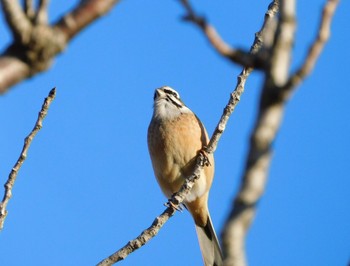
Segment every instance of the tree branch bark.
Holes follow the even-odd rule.
[[[27,137],[25,138],[23,147],[20,155],[17,161],[12,169],[10,173],[7,181],[4,186],[5,190],[2,202],[0,202],[0,230],[2,230],[4,225],[5,220],[8,213],[6,209],[9,201],[12,196],[12,189],[16,180],[18,172],[19,171],[27,156],[27,153],[32,141],[38,132],[42,127],[42,123],[46,115],[51,104],[55,97],[56,92],[54,87],[49,93],[48,97],[45,99],[40,112],[39,111],[38,117],[33,129]]]
[[[295,22],[295,5],[294,0],[285,0],[281,2],[281,9],[279,22],[271,52],[271,58],[268,68],[265,73],[265,81],[262,90],[258,116],[253,131],[251,135],[249,151],[246,162],[246,166],[243,174],[239,191],[233,202],[231,211],[224,227],[223,238],[223,244],[225,255],[224,265],[242,266],[246,266],[245,247],[245,239],[247,232],[254,217],[257,203],[260,199],[265,189],[269,166],[271,162],[272,152],[272,144],[280,127],[287,99],[286,94],[291,91],[287,92],[284,88],[289,82],[289,74],[291,50],[294,38]],[[329,0],[324,9],[327,9],[328,3],[337,1]],[[293,86],[298,85],[295,82]],[[331,9],[335,9],[334,5]]]

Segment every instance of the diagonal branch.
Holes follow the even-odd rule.
[[[233,48],[224,41],[213,26],[208,23],[205,18],[200,16],[196,13],[191,5],[188,0],[180,0],[180,2],[186,11],[188,13],[184,16],[184,20],[189,21],[199,27],[202,31],[204,35],[213,47],[219,54],[233,62],[241,65],[247,67],[261,68],[264,66],[263,62],[264,61],[257,56],[245,51],[238,49]]]
[[[193,174],[186,179],[183,185],[179,191],[173,195],[169,202],[168,206],[162,214],[155,218],[151,226],[142,232],[138,237],[133,240],[129,241],[126,245],[96,265],[101,266],[108,266],[113,264],[124,259],[131,253],[138,249],[148,242],[151,239],[156,236],[161,228],[168,220],[171,217],[175,214],[176,210],[180,209],[181,204],[191,190],[197,179],[199,179],[203,166],[205,165],[206,159],[202,153],[198,153],[197,162]]]
[[[178,192],[174,194],[172,198],[168,200],[172,203],[160,216],[156,217],[151,226],[146,229],[137,237],[133,240],[129,241],[126,245],[99,263],[98,266],[104,266],[111,265],[126,258],[128,255],[144,245],[158,233],[161,228],[169,218],[173,216],[199,177],[201,169],[205,163],[205,159],[202,153],[199,153],[196,166],[193,174],[185,180],[184,184]],[[230,116],[239,102],[241,96],[244,91],[244,87],[246,80],[253,69],[251,68],[245,68],[240,75],[235,89],[230,95],[229,101],[225,107],[222,115],[208,145],[205,150],[208,154],[212,153],[216,150],[219,140],[225,129]],[[277,0],[271,3],[265,17],[264,23],[260,31],[256,35],[254,42],[251,48],[251,53],[255,54],[262,48],[262,36],[266,26],[268,23],[274,16],[278,9]]]
[[[303,62],[301,66],[289,79],[287,83],[284,87],[285,91],[290,91],[297,86],[310,74],[314,67],[318,58],[322,51],[326,42],[327,42],[330,36],[330,29],[332,18],[335,12],[337,6],[340,0],[329,0],[325,5],[323,9],[322,16],[319,25],[318,33],[314,41],[310,47],[308,53]]]
[[[33,129],[30,133],[25,139],[23,148],[19,157],[17,161],[12,169],[10,173],[7,181],[4,186],[5,187],[5,191],[2,202],[0,202],[0,230],[2,230],[4,225],[5,220],[8,213],[6,209],[9,201],[12,196],[12,189],[17,177],[18,171],[19,171],[27,156],[27,152],[30,146],[32,141],[38,132],[42,127],[42,123],[46,115],[51,104],[55,97],[56,92],[54,87],[49,93],[48,97],[46,98],[38,115],[38,118],[35,124]]]

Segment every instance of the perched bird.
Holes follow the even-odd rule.
[[[208,136],[206,130],[201,122],[197,117],[181,100],[178,92],[168,86],[164,86],[155,90],[154,99],[154,112],[148,130],[148,147],[155,175],[161,189],[167,198],[169,198],[178,191],[184,182],[185,178],[192,174],[196,163],[196,157],[198,153],[204,146],[208,144]],[[208,197],[214,174],[214,159],[211,153],[208,157],[210,164],[204,167],[199,178],[186,198],[184,204],[193,217],[195,223],[198,239],[205,266],[222,266],[222,255],[220,247],[210,216],[208,208]]]

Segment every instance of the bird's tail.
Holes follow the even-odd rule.
[[[211,220],[210,215],[208,215],[208,217],[207,224],[203,227],[196,225],[196,230],[199,243],[204,263],[205,266],[222,266],[223,264],[223,258],[220,246]]]

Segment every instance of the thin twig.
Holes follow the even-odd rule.
[[[323,8],[322,17],[320,21],[318,33],[314,41],[310,47],[308,53],[303,62],[299,68],[289,79],[287,83],[284,87],[284,90],[290,91],[297,86],[310,74],[314,67],[318,58],[322,51],[326,42],[327,42],[330,36],[330,27],[332,19],[338,4],[339,4],[339,0],[328,0]],[[290,95],[288,94],[285,96],[287,97]]]
[[[191,5],[188,0],[179,0],[182,5],[187,13],[183,18],[185,21],[189,21],[193,23],[199,27],[202,31],[215,50],[224,57],[228,59],[245,67],[249,67],[260,68],[264,67],[263,60],[259,58],[259,57],[248,52],[240,49],[236,49],[232,47],[224,41],[218,33],[214,26],[207,22],[207,21],[204,17],[200,16],[196,13]]]
[[[169,199],[172,203],[162,214],[155,218],[151,226],[145,230],[137,237],[133,240],[129,241],[126,245],[99,263],[98,266],[108,266],[114,263],[125,259],[128,255],[144,245],[145,244],[158,233],[161,228],[170,217],[172,217],[191,189],[200,175],[205,159],[202,153],[199,153],[197,159],[197,163],[193,174],[185,180],[185,182],[179,191],[173,195],[171,199]],[[244,89],[245,82],[252,70],[252,68],[245,68],[239,77],[235,90],[231,93],[229,102],[226,106],[218,124],[211,138],[209,143],[205,149],[208,154],[213,153],[216,149],[219,140],[224,131],[229,118],[239,101]],[[273,18],[278,8],[275,0],[269,7],[269,9],[265,15],[264,23],[261,29],[257,34],[250,52],[254,54],[258,52],[262,45],[262,41],[261,37],[267,21]]]
[[[49,93],[48,97],[45,99],[40,112],[39,111],[38,117],[33,129],[27,137],[25,138],[23,147],[20,155],[17,161],[12,169],[10,173],[7,181],[4,186],[5,187],[5,191],[2,202],[0,204],[0,230],[4,229],[3,228],[5,219],[8,213],[6,209],[9,201],[12,196],[12,189],[14,184],[17,177],[18,171],[19,171],[27,156],[27,152],[30,146],[32,141],[36,135],[38,131],[42,128],[42,123],[54,98],[55,99],[56,91],[54,87]]]

